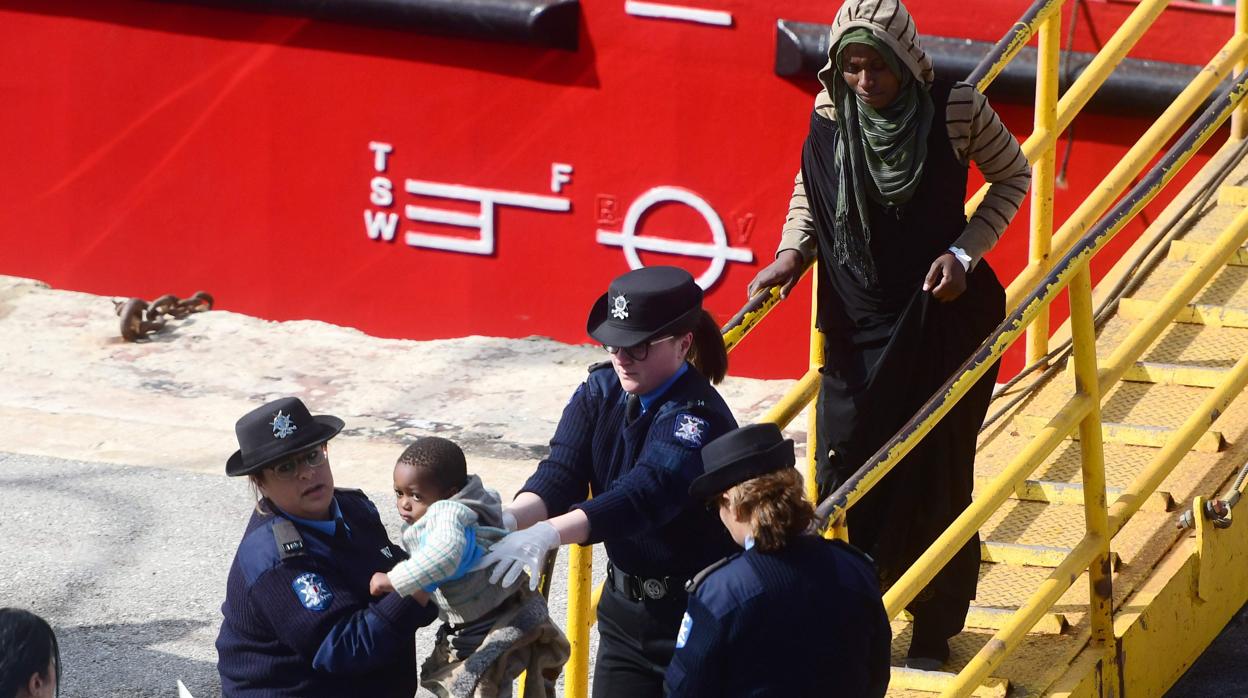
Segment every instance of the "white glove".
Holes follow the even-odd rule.
[[[503,527],[509,532],[515,532],[518,528],[518,523],[514,514],[507,510],[503,510],[501,518],[502,518]]]
[[[475,567],[483,568],[495,565],[489,581],[497,585],[502,578],[501,587],[511,587],[527,566],[530,570],[530,590],[536,590],[546,557],[550,550],[557,548],[561,543],[558,531],[548,521],[542,521],[524,530],[510,533],[496,543]]]

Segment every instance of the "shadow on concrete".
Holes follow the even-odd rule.
[[[220,684],[215,662],[189,659],[154,647],[162,645],[174,646],[183,641],[200,645],[204,640],[191,636],[201,634],[210,624],[200,621],[171,619],[132,624],[113,624],[55,628],[61,648],[64,673],[60,695],[66,698],[118,696],[166,698],[177,695],[176,682],[180,679],[196,698],[220,696]]]

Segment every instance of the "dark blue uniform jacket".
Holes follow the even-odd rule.
[[[289,544],[280,552],[275,526],[283,516],[253,513],[232,565],[222,611],[224,620],[216,643],[223,695],[227,697],[294,696],[413,696],[418,684],[413,631],[437,618],[433,603],[427,607],[393,593],[375,600],[369,593],[369,580],[374,572],[387,571],[407,554],[390,541],[373,504],[359,491],[338,489],[335,496],[348,530],[333,536],[295,524],[303,546]]]
[[[709,564],[737,549],[715,514],[707,511],[701,502],[690,502],[687,492],[691,481],[703,472],[700,447],[737,426],[730,409],[705,377],[692,368],[686,371],[637,419],[626,426],[625,409],[627,396],[609,363],[596,367],[571,398],[550,443],[550,453],[522,489],[540,495],[552,517],[580,507],[591,523],[588,544],[603,542],[613,565],[632,576],[689,578]],[[584,501],[592,489],[593,500]]]
[[[703,578],[692,595],[677,640],[677,650],[665,676],[670,698],[776,697],[833,696],[851,698],[884,696],[888,684],[891,631],[882,603],[874,568],[865,556],[841,542],[804,534],[781,550],[767,554],[751,548]]]

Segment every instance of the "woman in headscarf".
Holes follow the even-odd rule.
[[[983,257],[995,244],[1025,197],[1031,173],[1019,146],[981,94],[970,85],[934,79],[931,61],[919,44],[915,22],[898,0],[849,0],[840,8],[831,30],[829,62],[818,74],[821,82],[777,259],[750,283],[750,294],[775,285],[787,296],[809,260],[818,259],[817,323],[826,337],[823,374],[817,408],[817,476],[821,499],[852,475],[962,363],[1004,316],[1004,291]],[[911,454],[849,511],[850,540],[877,560],[883,587],[890,586],[971,501],[975,445],[996,375],[995,365]],[[948,639],[960,631],[976,587],[980,542],[971,540],[909,607],[915,618],[907,665],[932,670],[949,658]],[[963,212],[969,162],[974,162],[991,186],[984,201],[968,221]]]

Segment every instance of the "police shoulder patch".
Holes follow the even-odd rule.
[[[675,647],[679,649],[685,646],[690,636],[693,624],[691,617],[687,611],[683,617],[679,629]]]
[[[676,416],[673,436],[687,446],[698,448],[703,445],[708,426],[706,420],[687,412],[681,412]]]
[[[297,597],[305,608],[315,611],[321,611],[328,607],[333,598],[333,593],[324,580],[319,574],[309,572],[297,576],[292,583],[292,587]]]

